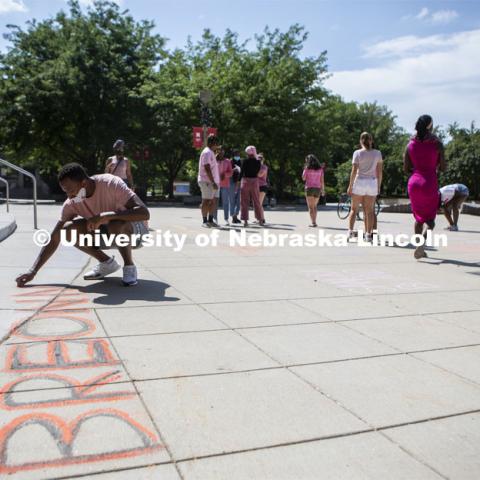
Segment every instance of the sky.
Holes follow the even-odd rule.
[[[401,126],[411,132],[417,116],[426,113],[431,114],[436,124],[446,126],[455,122],[468,128],[473,120],[480,126],[480,0],[437,0],[433,1],[409,0],[236,0],[115,0],[123,9],[127,9],[137,19],[154,20],[157,32],[168,39],[167,48],[183,47],[189,36],[195,41],[199,39],[204,29],[209,27],[216,35],[222,35],[227,28],[239,33],[241,40],[251,39],[267,26],[285,31],[290,25],[297,23],[304,25],[309,34],[302,56],[316,56],[326,49],[330,76],[326,83],[327,88],[349,101],[368,102],[376,101],[392,110]],[[23,26],[28,19],[47,19],[66,6],[66,0],[0,0],[0,33],[7,33],[7,23]],[[9,42],[0,37],[0,51],[6,51]],[[81,0],[82,7],[87,8],[91,0]]]

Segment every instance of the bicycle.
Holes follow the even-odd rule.
[[[347,219],[351,211],[351,198],[348,194],[344,193],[339,196],[337,207],[337,215],[341,220]],[[376,218],[378,216],[381,210],[381,206],[378,197],[377,197],[375,201],[375,213]],[[357,220],[363,221],[363,216],[360,209],[357,213]]]

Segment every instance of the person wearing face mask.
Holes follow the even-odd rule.
[[[84,275],[85,280],[98,280],[120,269],[120,265],[115,261],[114,256],[110,257],[98,247],[80,246],[78,239],[81,234],[93,233],[97,229],[103,234],[117,235],[121,234],[134,235],[142,235],[148,232],[144,223],[150,216],[148,209],[138,197],[126,185],[120,178],[110,174],[102,174],[89,177],[83,167],[75,162],[63,166],[58,175],[59,184],[68,197],[63,206],[60,219],[51,234],[51,240],[41,251],[29,272],[23,274],[16,278],[17,286],[22,287],[33,279],[41,268],[57,249],[60,243],[62,230],[66,230],[66,239],[70,239],[74,230],[77,234],[77,241],[76,248],[97,259],[99,263]],[[123,285],[128,286],[137,285],[137,271],[132,258],[132,245],[117,247],[124,261],[123,274]]]
[[[233,153],[231,163],[232,161],[232,175],[230,178],[230,206],[233,224],[240,224],[241,222],[238,217],[240,210],[240,181],[241,165],[242,163],[239,150],[235,149],[232,153]]]
[[[108,158],[106,163],[105,172],[119,177],[126,183],[129,188],[133,188],[133,177],[131,171],[130,163],[128,159],[124,155],[124,151],[125,143],[122,139],[117,139],[113,145],[114,156]]]
[[[229,226],[229,216],[231,208],[230,205],[230,179],[232,175],[232,163],[229,159],[225,157],[225,150],[223,147],[219,147],[219,150],[216,156],[217,162],[220,178],[220,195],[223,209],[224,213],[224,220],[226,225]],[[218,214],[216,209],[215,214],[215,220],[217,220],[217,216]]]
[[[409,142],[404,153],[404,172],[411,175],[408,181],[408,192],[415,221],[414,228],[415,234],[426,235],[427,229],[434,229],[439,200],[438,181],[437,176],[439,171],[445,171],[446,167],[443,145],[439,138],[432,134],[433,122],[432,117],[428,115],[421,115],[415,125],[416,134]],[[423,244],[415,249],[414,256],[417,260],[427,256]]]

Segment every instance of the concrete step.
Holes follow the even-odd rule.
[[[2,215],[1,219],[0,217],[0,242],[1,242],[8,237],[14,232],[17,227],[17,225],[14,217],[8,214],[5,215]]]

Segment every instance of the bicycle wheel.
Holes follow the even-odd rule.
[[[375,215],[378,216],[381,211],[381,205],[378,199],[376,199],[375,206]]]
[[[337,214],[339,218],[343,220],[347,218],[350,212],[351,208],[351,199],[348,195],[344,194],[339,197],[339,199],[337,207]]]

